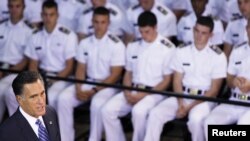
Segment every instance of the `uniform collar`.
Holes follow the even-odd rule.
[[[51,33],[48,33],[45,28],[46,27],[43,27],[43,31],[42,31],[45,36],[57,35],[56,34],[58,33],[58,29],[60,25],[57,23],[55,27]]]
[[[211,43],[212,42],[208,42],[202,50],[199,50],[196,48],[194,43],[191,44],[193,44],[191,48],[194,52],[203,53],[204,51],[204,53],[209,51],[209,50]]]
[[[22,27],[24,23],[24,19],[21,19],[18,23],[14,24],[12,24],[10,18],[7,23],[7,26],[10,27]]]
[[[146,47],[153,46],[151,45],[159,42],[160,42],[161,38],[161,37],[158,33],[157,36],[154,41],[150,42],[151,43],[144,41],[146,40],[142,40],[141,44],[144,48],[144,45]]]
[[[97,43],[104,42],[107,40],[109,32],[108,33],[107,31],[101,39],[97,39],[95,35],[96,34],[93,34],[92,39],[93,43]]]

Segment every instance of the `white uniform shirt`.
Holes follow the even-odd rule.
[[[250,47],[248,42],[244,42],[244,43],[238,46],[234,47],[234,48],[230,56],[229,60],[228,73],[232,75],[240,77],[243,77],[249,80],[247,81],[250,81],[250,62]],[[240,88],[235,88],[234,91],[238,93],[243,93],[238,89]],[[249,92],[246,94],[250,96],[250,92]]]
[[[197,19],[195,13],[190,13],[190,14],[183,16],[180,20],[177,25],[177,36],[178,40],[183,42],[185,43],[189,43],[194,42],[193,27],[195,26]],[[213,45],[216,45],[223,44],[224,29],[223,26],[222,22],[219,20],[215,19],[213,20],[214,24],[213,35],[210,41]]]
[[[164,37],[160,35],[158,35],[156,39],[152,43],[148,43],[143,40],[136,41],[128,44],[126,56],[126,70],[132,72],[132,82],[136,84],[141,84],[154,87],[164,79],[164,75],[167,75],[172,73],[172,71],[169,66],[171,60],[174,53],[175,48],[174,44]]]
[[[58,22],[74,31],[76,31],[78,19],[85,10],[90,7],[84,0],[63,0],[58,3],[59,17]]]
[[[57,24],[55,28],[52,33],[48,34],[46,30],[44,29],[41,30],[34,34],[33,35],[25,51],[25,55],[34,60],[38,60],[39,62],[39,68],[43,69],[44,70],[54,72],[58,72],[62,71],[65,67],[66,63],[66,59],[67,60],[74,57],[76,53],[77,39],[75,33]]]
[[[24,15],[25,19],[31,23],[41,22],[42,21],[41,14],[42,10],[42,6],[43,0],[25,0],[25,6]]]
[[[238,5],[237,0],[209,0],[209,2],[208,2],[204,12],[205,15],[212,15],[212,16],[220,18],[223,21],[228,22],[233,19],[238,18],[241,14],[239,10],[239,9]]]
[[[162,4],[155,1],[154,5],[151,10],[152,13],[154,13],[157,19],[157,32],[166,37],[175,36],[177,35],[177,25],[176,17],[171,10]],[[139,32],[139,28],[137,23],[139,15],[144,11],[142,7],[140,5],[136,5],[128,9],[127,14],[130,26],[134,27],[134,34],[136,38],[140,38],[141,36],[141,34]]]
[[[126,21],[125,17],[120,9],[115,5],[110,3],[106,3],[105,7],[110,10],[110,22],[111,22],[109,27],[109,31],[113,33],[113,34],[118,36],[122,36],[125,31],[127,31],[127,27],[125,27],[126,25]],[[85,35],[89,35],[93,33],[94,31],[92,21],[93,16],[93,12],[94,8],[92,7],[83,12],[83,14],[79,17],[78,24],[77,32],[87,34]]]
[[[208,90],[211,86],[212,79],[216,79],[226,77],[226,71],[227,63],[226,58],[224,54],[219,48],[215,46],[211,46],[207,45],[206,46],[203,50],[199,51],[196,48],[193,44],[189,44],[189,45],[183,47],[177,48],[177,49],[173,62],[171,66],[174,70],[184,75],[182,81],[183,86],[195,89]],[[215,49],[211,49],[213,48],[215,47]]]
[[[119,38],[107,32],[102,39],[98,39],[93,35],[81,41],[79,46],[77,52],[76,60],[80,62],[80,63],[87,64],[87,76],[93,79],[103,80],[110,76],[111,72],[111,67],[116,66],[124,66],[125,64],[125,46]]]
[[[159,1],[172,10],[188,10],[188,5],[187,0],[159,0]]]
[[[238,45],[243,42],[248,40],[247,34],[246,30],[247,20],[243,18],[239,18],[241,19],[234,20],[230,22],[229,23],[227,27],[224,36],[225,34],[224,38],[224,42],[225,42],[234,46]]]
[[[3,62],[14,65],[18,63],[23,59],[24,55],[24,50],[26,46],[28,40],[32,33],[32,29],[22,20],[17,23],[18,24],[13,25],[10,21],[11,20],[6,20],[6,21],[0,24],[0,62]]]
[[[9,16],[9,12],[7,4],[9,2],[6,0],[0,0],[0,21],[1,21],[8,18]]]

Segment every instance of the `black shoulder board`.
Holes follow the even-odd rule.
[[[132,8],[132,10],[134,10],[140,7],[140,4],[136,4],[138,5],[134,5]]]
[[[86,4],[86,1],[84,0],[77,0],[79,3]]]
[[[141,38],[137,38],[132,41],[133,42],[141,41],[143,39]]]
[[[25,20],[24,22],[29,28],[34,29],[35,28],[32,24]]]
[[[223,51],[218,47],[214,45],[211,45],[210,48],[218,54],[221,54]]]
[[[32,33],[35,34],[42,30],[42,28],[35,28]]]
[[[83,12],[84,15],[94,10],[94,8],[92,7],[90,8],[89,8],[84,11]]]
[[[64,27],[59,27],[59,31],[64,32],[62,33],[69,34],[70,32],[70,30]]]
[[[192,44],[192,42],[186,42],[188,43],[183,43],[178,46],[178,48],[182,48],[187,47],[187,46]]]
[[[157,8],[162,14],[167,15],[168,13],[166,9],[161,6],[157,6]]]
[[[234,48],[238,48],[242,46],[243,46],[249,42],[246,41],[244,42],[243,42],[235,46]]]
[[[167,40],[163,39],[160,41],[163,45],[164,45],[168,47],[169,48],[173,47],[172,46]]]
[[[237,16],[235,17],[234,17],[230,20],[233,21],[238,20],[243,18],[243,16]]]
[[[118,43],[119,42],[119,38],[113,35],[109,34],[108,37],[113,41],[116,43]]]
[[[117,12],[111,8],[109,10],[111,14],[116,16],[117,14]]]
[[[0,24],[7,22],[5,21],[8,21],[8,18],[2,20],[1,19]]]

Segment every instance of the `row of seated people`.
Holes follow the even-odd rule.
[[[43,4],[43,16],[44,28],[36,31],[29,37],[32,32],[28,27],[23,28],[26,24],[22,22],[8,34],[10,38],[1,43],[3,48],[1,67],[9,69],[18,70],[22,69],[28,64],[29,70],[41,70],[51,75],[62,77],[69,77],[72,71],[74,58],[77,60],[77,65],[75,77],[76,79],[113,84],[119,79],[124,65],[126,70],[124,78],[124,86],[142,87],[146,89],[160,90],[164,90],[170,85],[172,73],[174,77],[173,83],[175,92],[189,94],[196,90],[196,94],[214,97],[216,96],[220,87],[222,79],[226,77],[227,59],[222,51],[211,43],[212,31],[214,27],[214,23],[212,19],[208,17],[199,17],[194,26],[194,39],[193,43],[188,43],[176,49],[174,44],[158,32],[156,15],[148,11],[143,12],[139,17],[137,22],[142,39],[140,39],[128,44],[127,49],[119,38],[108,31],[110,22],[109,18],[112,13],[104,7],[95,8],[93,15],[93,22],[94,34],[85,39],[81,40],[79,47],[76,35],[71,31],[57,23],[58,14],[57,5],[54,1],[45,1]],[[192,134],[193,140],[200,140],[204,137],[202,120],[211,110],[215,104],[203,104],[207,102],[196,101],[170,99],[166,100],[170,110],[165,110],[165,102],[161,103],[167,97],[157,95],[131,91],[124,91],[124,93],[117,94],[118,90],[114,89],[89,85],[74,84],[62,81],[51,81],[52,84],[48,90],[48,96],[49,104],[57,110],[62,134],[62,140],[70,141],[74,139],[73,116],[73,108],[86,101],[92,99],[91,108],[91,125],[90,140],[100,140],[101,135],[104,127],[108,140],[124,140],[124,135],[121,130],[119,122],[115,122],[118,117],[132,111],[134,128],[134,133],[133,140],[143,140],[145,135],[145,140],[153,140],[152,136],[158,138],[157,134],[161,132],[161,122],[166,122],[174,118],[173,114],[177,113],[176,117],[184,117],[190,110],[189,119],[189,129]],[[229,62],[228,73],[232,75],[230,79],[237,81],[229,86],[239,88],[233,98],[239,99],[241,93],[246,93],[245,87],[248,87],[248,82],[244,73],[247,69],[243,62],[247,64],[248,42],[243,42],[243,44],[237,46]],[[7,105],[10,115],[14,113],[18,106],[10,84],[16,75],[7,75],[1,79],[1,92],[4,97],[0,99],[6,101],[0,104],[8,103]],[[158,111],[163,117],[165,112],[171,115],[170,119],[162,118],[159,122],[159,129],[154,132],[149,131],[155,128],[146,128],[150,123],[151,112],[157,114]],[[13,5],[23,3],[20,1],[12,0]],[[197,122],[197,112],[202,116]],[[200,111],[200,104],[206,107]],[[7,21],[2,24],[8,25],[11,21]],[[235,76],[241,75],[242,70],[243,78]],[[21,27],[17,35],[17,27]],[[0,38],[5,39],[5,34]],[[191,112],[194,106],[196,110]],[[150,115],[147,123],[147,115]],[[249,29],[244,31],[249,33]],[[112,127],[118,127],[114,130]],[[149,135],[152,133],[156,135]],[[107,121],[102,123],[103,120]]]

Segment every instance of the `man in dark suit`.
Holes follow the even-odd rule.
[[[12,84],[13,89],[17,100],[19,104],[19,107],[15,113],[0,126],[0,141],[60,141],[61,139],[60,135],[59,126],[56,113],[51,107],[46,106],[46,96],[45,92],[44,83],[41,76],[36,72],[29,71],[25,71],[20,73],[14,80]]]

